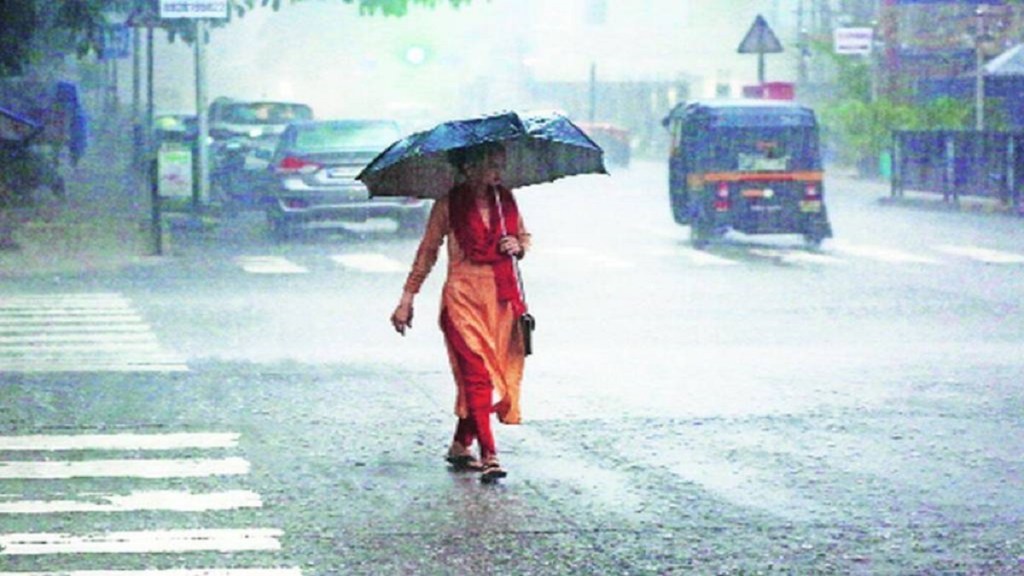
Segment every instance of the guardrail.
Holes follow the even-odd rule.
[[[1022,206],[1022,187],[1024,183],[1024,133],[1011,132],[938,130],[934,131],[893,131],[893,166],[891,184],[891,197],[902,197],[905,190],[941,194],[946,202],[958,203],[961,196],[990,198],[1006,204],[1012,204],[1019,212]]]

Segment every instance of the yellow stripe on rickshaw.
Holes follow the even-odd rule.
[[[823,171],[803,171],[801,172],[720,172],[697,174],[692,174],[687,177],[687,183],[690,188],[697,188],[702,186],[706,183],[731,182],[783,181],[818,182],[823,181]]]

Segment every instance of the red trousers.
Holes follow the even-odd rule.
[[[496,447],[491,428],[491,418],[493,398],[493,385],[485,365],[481,357],[470,349],[445,312],[441,322],[444,335],[455,355],[462,378],[468,416],[459,419],[453,440],[469,448],[475,439],[479,444],[481,458],[485,459],[496,454]]]

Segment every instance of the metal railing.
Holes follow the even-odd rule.
[[[893,166],[891,184],[891,197],[902,197],[907,190],[911,191],[941,194],[944,201],[958,203],[961,196],[990,198],[1020,209],[1022,200],[1021,188],[1024,180],[1024,133],[1011,132],[938,130],[934,131],[894,131],[893,136]]]

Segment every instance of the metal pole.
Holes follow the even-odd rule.
[[[149,177],[151,212],[151,220],[150,224],[153,247],[153,255],[163,255],[162,234],[162,219],[158,183],[159,178],[157,152],[153,136],[154,112],[154,29],[150,24],[147,28],[147,107],[145,124],[143,128],[145,147],[146,164],[149,168]]]
[[[135,26],[132,30],[133,40],[133,55],[132,78],[133,83],[132,114],[133,154],[133,160],[137,169],[142,168],[143,165],[141,161],[143,157],[142,151],[143,139],[141,121],[141,70],[142,64],[141,53],[142,43],[141,30]]]
[[[596,63],[591,62],[590,71],[589,117],[589,122],[594,124],[596,115],[596,101],[597,99],[596,94],[597,90],[596,81]]]
[[[765,53],[762,51],[758,51],[758,82],[759,86],[763,87],[765,83]]]
[[[983,66],[984,64],[981,44],[983,39],[984,30],[983,25],[983,20],[984,14],[983,7],[979,6],[975,11],[976,21],[975,56],[976,71],[975,72],[975,129],[979,131],[984,130],[984,73]]]
[[[201,201],[208,198],[209,186],[209,168],[207,160],[208,150],[206,139],[208,132],[206,59],[205,40],[207,27],[205,18],[196,19],[195,61],[196,79],[196,93],[197,135],[195,148],[196,152],[195,160],[198,164],[198,169],[193,171],[197,176],[197,181],[193,187],[192,209],[194,215],[198,214]]]

